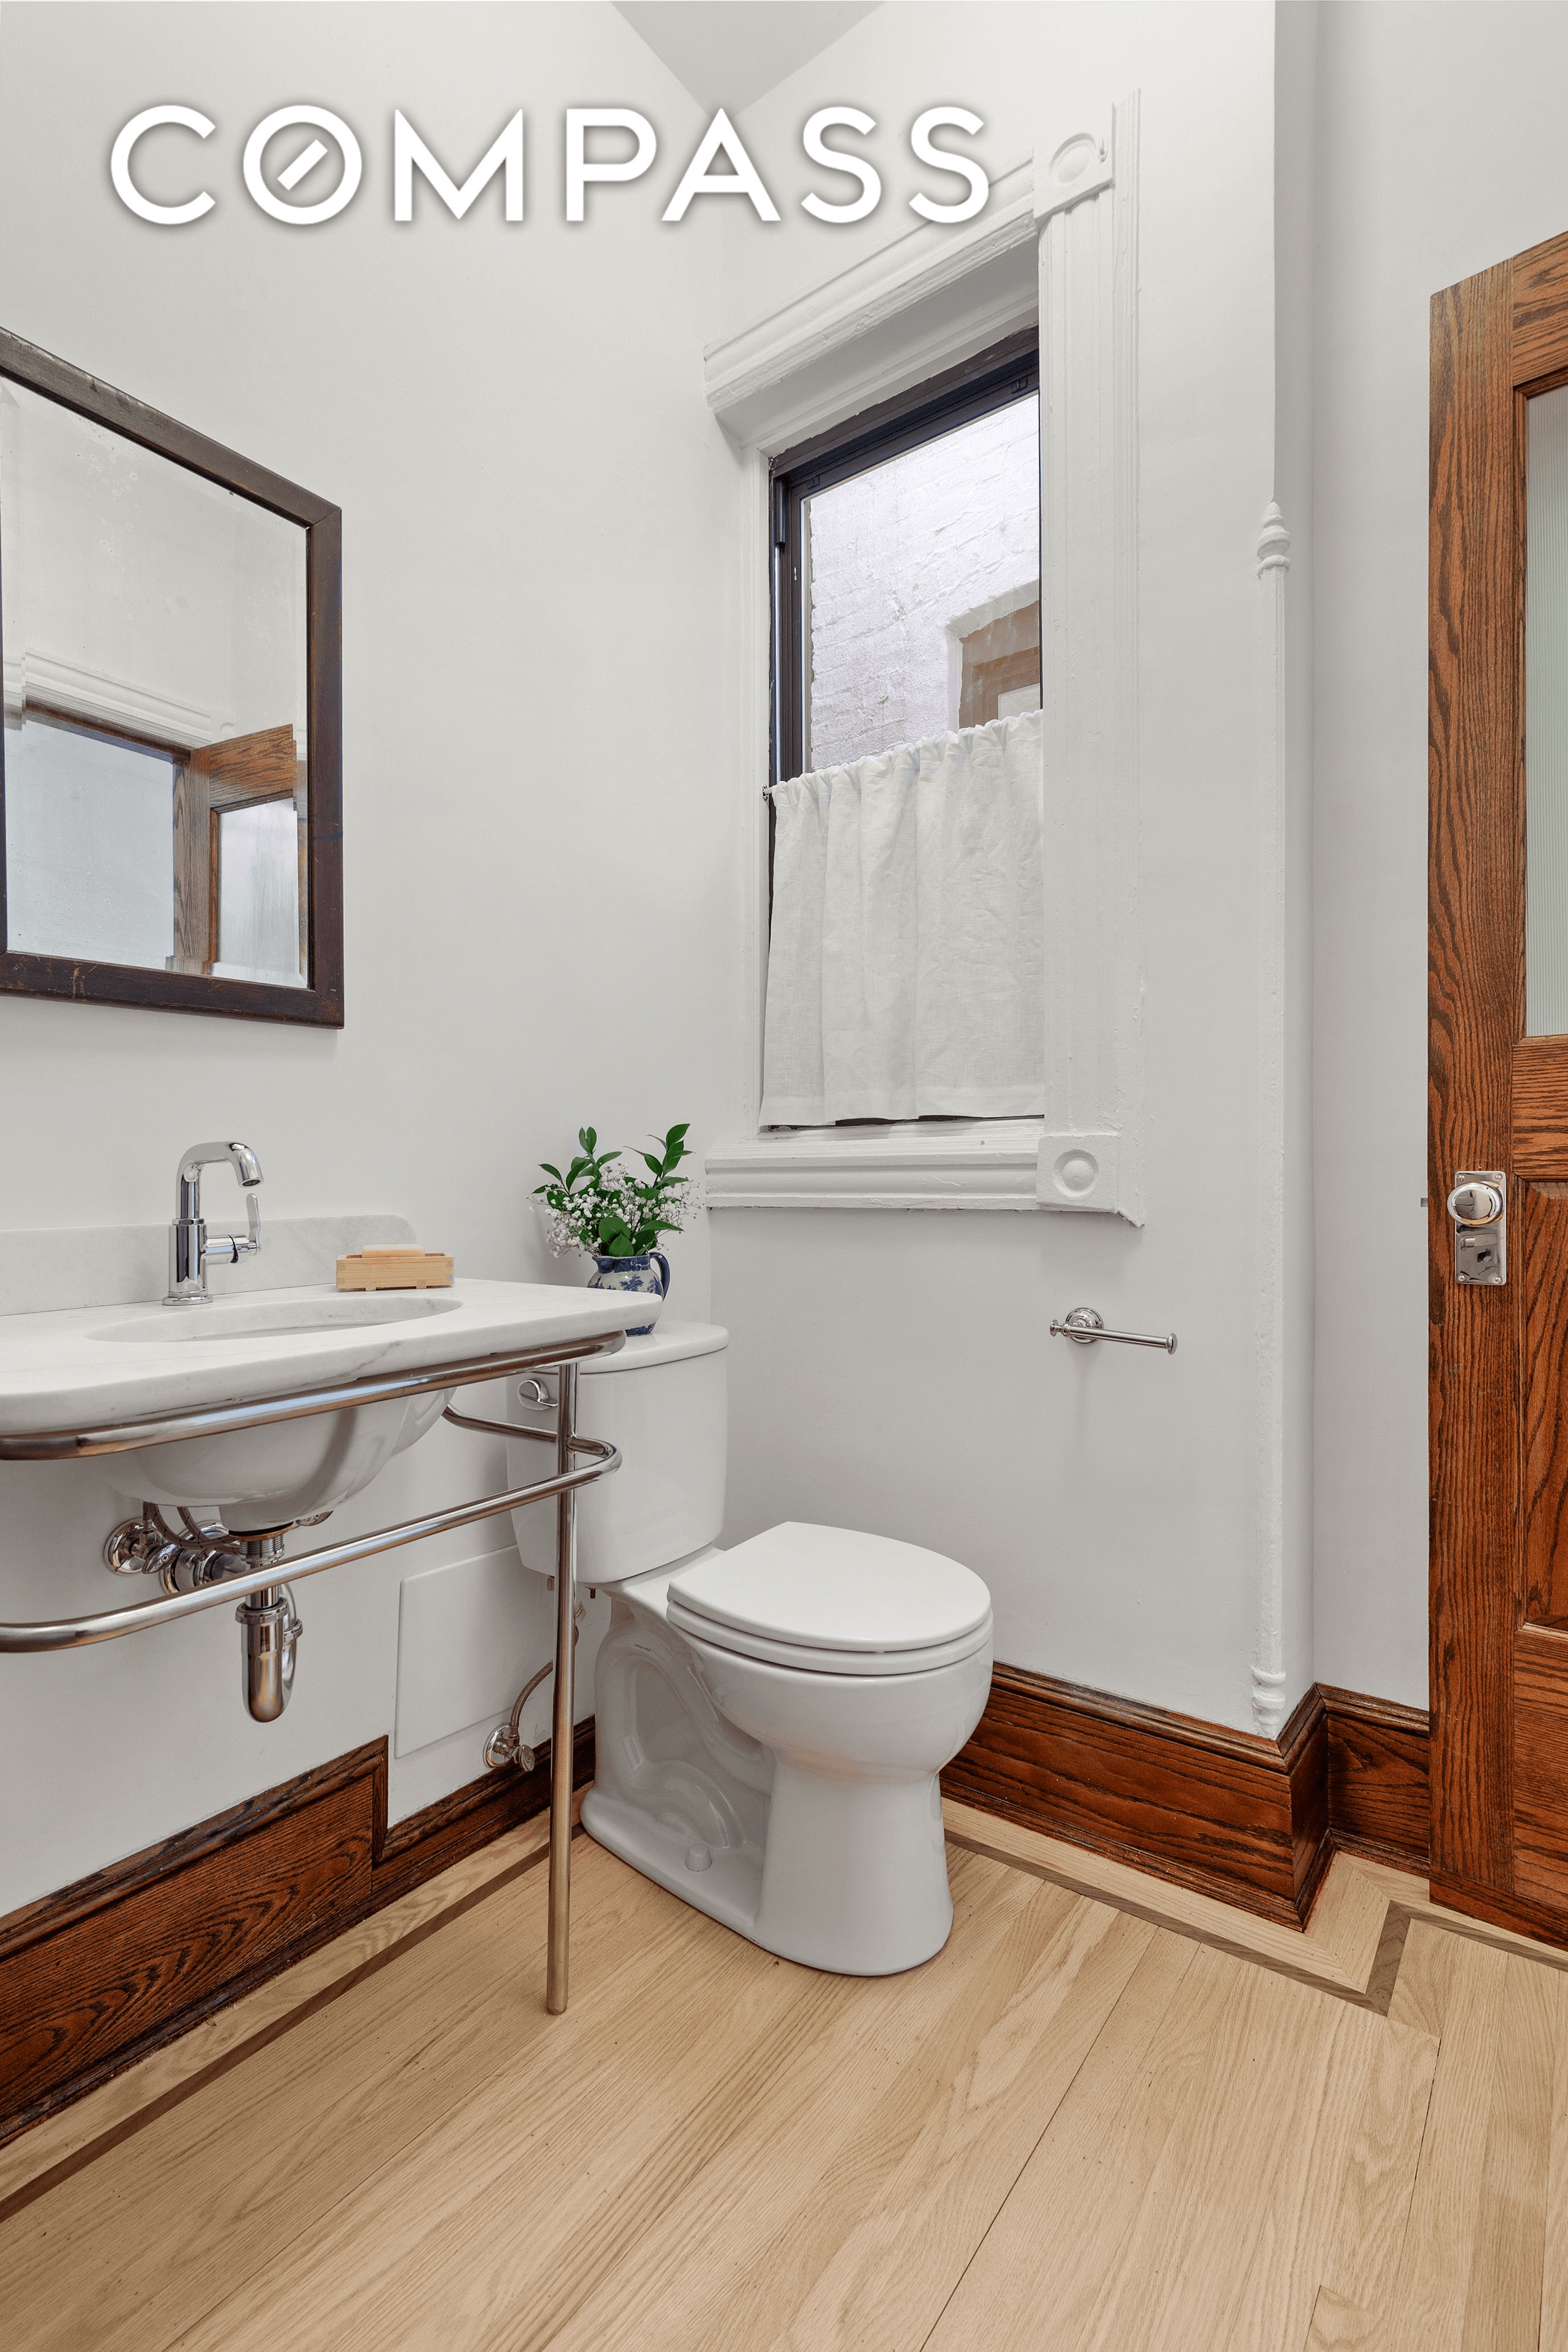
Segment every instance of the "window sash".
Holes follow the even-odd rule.
[[[773,458],[770,479],[773,550],[771,780],[777,783],[805,772],[806,736],[805,695],[809,673],[805,630],[807,593],[805,501],[818,493],[1038,391],[1039,352],[1037,331],[1032,329],[992,346],[963,363]],[[770,878],[773,831],[770,818]]]

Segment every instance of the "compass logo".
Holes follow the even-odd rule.
[[[290,226],[315,226],[337,216],[353,201],[364,174],[359,138],[341,117],[321,106],[299,103],[269,112],[251,131],[243,149],[242,175],[251,200],[271,218]],[[517,110],[459,185],[401,110],[395,111],[393,129],[393,220],[413,222],[415,173],[450,215],[461,221],[484,189],[500,174],[505,221],[523,221],[524,116]],[[563,216],[570,225],[585,222],[590,185],[634,182],[650,172],[658,151],[658,134],[647,117],[628,108],[567,109],[563,125]],[[833,105],[812,113],[800,133],[804,152],[814,166],[856,184],[854,196],[806,194],[801,208],[819,222],[843,226],[866,218],[882,201],[882,176],[864,153],[826,142],[830,129],[866,139],[878,129],[873,117],[858,108]],[[679,225],[698,195],[740,196],[764,223],[779,223],[779,210],[725,110],[713,116],[659,218]],[[217,125],[195,108],[172,103],[145,108],[124,125],[112,144],[110,179],[119,199],[142,220],[160,227],[185,226],[214,210],[217,200],[205,188],[182,202],[159,202],[144,194],[132,175],[137,145],[148,133],[171,127],[207,140]],[[967,194],[948,202],[920,193],[910,198],[910,209],[933,224],[958,225],[983,212],[990,193],[986,172],[969,156],[935,143],[933,133],[942,127],[973,137],[984,129],[981,118],[961,106],[925,109],[908,128],[909,146],[919,163],[966,184]],[[334,184],[323,173],[335,149],[340,164]]]

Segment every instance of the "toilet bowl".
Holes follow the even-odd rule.
[[[579,1580],[609,1591],[612,1616],[595,1669],[596,1780],[582,1808],[588,1833],[642,1873],[767,1950],[828,1971],[879,1976],[915,1966],[942,1948],[952,1926],[938,1775],[979,1723],[990,1685],[993,1621],[986,1586],[961,1564],[911,1544],[844,1528],[786,1522],[725,1551],[714,1544],[723,1515],[724,1330],[662,1318],[651,1333],[582,1367],[578,1419],[585,1434],[610,1438],[623,1450],[623,1470],[584,1495],[579,1515]],[[514,1516],[523,1560],[547,1573],[554,1567],[553,1508],[537,1506]],[[550,1409],[522,1406],[519,1416],[540,1424]]]

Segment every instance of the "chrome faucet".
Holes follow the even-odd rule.
[[[170,1286],[163,1303],[172,1306],[211,1302],[211,1295],[205,1286],[204,1269],[207,1260],[234,1263],[260,1247],[260,1213],[256,1190],[263,1181],[258,1158],[247,1144],[236,1141],[212,1141],[191,1147],[182,1158],[178,1168],[176,1213],[170,1228]],[[223,1234],[209,1241],[201,1212],[200,1189],[202,1167],[228,1160],[247,1195],[247,1237]]]

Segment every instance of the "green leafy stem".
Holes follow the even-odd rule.
[[[539,1163],[549,1181],[535,1189],[574,1244],[597,1255],[625,1257],[645,1255],[657,1244],[661,1234],[679,1231],[685,1220],[680,1213],[689,1180],[679,1173],[682,1161],[690,1156],[685,1140],[690,1122],[681,1122],[656,1139],[657,1150],[637,1152],[649,1172],[646,1179],[633,1173],[619,1148],[600,1152],[596,1129],[586,1126],[578,1132],[579,1150],[564,1172],[550,1163]]]

